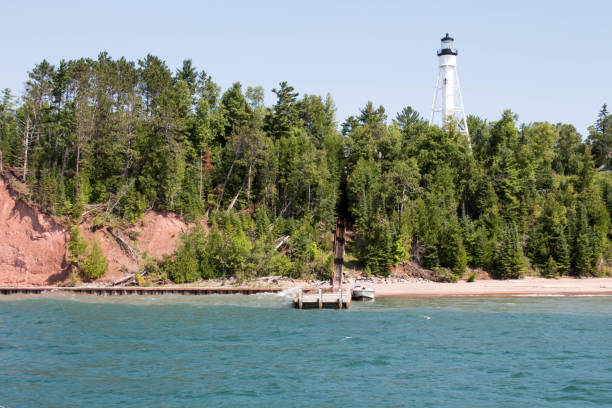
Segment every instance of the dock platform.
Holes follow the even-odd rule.
[[[350,310],[351,304],[351,290],[341,289],[337,292],[327,293],[323,293],[320,288],[317,293],[305,293],[301,288],[294,300],[294,307],[300,309],[343,309]]]
[[[32,286],[30,287],[0,287],[0,295],[23,294],[39,294],[57,292],[97,295],[102,296],[137,295],[163,295],[168,294],[191,295],[230,294],[243,294],[247,295],[261,293],[281,292],[283,288],[242,288],[238,287],[218,288],[192,287],[66,287],[44,286]]]

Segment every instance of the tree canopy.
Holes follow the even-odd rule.
[[[56,67],[44,60],[30,71],[21,99],[4,89],[0,102],[0,150],[3,163],[31,189],[29,198],[51,213],[78,220],[90,204],[104,205],[106,215],[122,222],[136,222],[147,209],[170,210],[192,221],[207,219],[207,230],[197,228],[185,235],[166,267],[171,278],[178,282],[210,277],[233,275],[244,277],[271,274],[327,276],[331,271],[333,232],[338,218],[344,218],[354,233],[349,248],[364,270],[386,276],[400,262],[411,260],[427,268],[446,268],[459,277],[468,267],[485,269],[500,278],[514,278],[528,271],[545,275],[596,275],[609,272],[612,178],[608,171],[612,154],[612,117],[604,104],[585,140],[571,124],[539,122],[519,125],[517,115],[507,109],[496,121],[469,116],[472,150],[464,136],[452,127],[433,127],[408,105],[391,121],[384,107],[367,102],[359,112],[339,125],[332,96],[301,94],[284,80],[273,91],[277,99],[270,107],[263,104],[263,87],[245,87],[238,81],[223,92],[210,76],[187,59],[174,74],[163,60],[151,55],[137,61],[113,58],[102,52],[97,59],[62,60]],[[90,251],[92,277],[103,272],[99,246]],[[289,236],[288,245],[276,247],[281,236]]]

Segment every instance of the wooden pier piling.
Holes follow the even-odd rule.
[[[294,307],[300,309],[339,309],[337,310],[345,309],[349,310],[351,305],[351,295],[350,291],[340,289],[338,292],[324,293],[321,288],[315,293],[304,293],[304,289],[299,289],[298,293],[294,301]]]

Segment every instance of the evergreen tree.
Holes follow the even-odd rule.
[[[581,136],[577,131],[574,126],[565,124],[560,124],[556,126],[559,130],[559,139],[558,143],[555,147],[555,156],[552,165],[555,171],[560,174],[569,175],[576,175],[581,167],[582,158],[580,152],[583,146]]]
[[[599,113],[597,121],[595,126],[596,130],[602,134],[606,134],[610,126],[609,119],[609,113],[607,109],[607,104],[604,103]]]
[[[189,89],[192,96],[195,94],[198,76],[197,70],[193,65],[192,59],[187,59],[183,61],[182,68],[177,71],[176,78],[177,80],[182,81],[186,83]]]
[[[595,125],[589,128],[589,132],[590,134],[588,138],[592,152],[595,158],[595,162],[597,166],[605,165],[609,164],[610,155],[612,151],[612,116],[608,112],[606,103],[604,104],[600,111],[597,119]]]
[[[555,244],[556,244],[554,249],[556,257],[555,258],[557,265],[557,270],[561,275],[565,275],[569,273],[571,269],[570,249],[567,240],[565,232],[562,230],[558,232]]]
[[[394,121],[399,127],[402,133],[405,143],[410,143],[416,136],[425,131],[427,123],[420,115],[420,114],[411,107],[407,106],[398,113]]]
[[[477,268],[490,269],[493,265],[495,261],[496,247],[495,240],[489,238],[486,228],[482,226],[478,226],[475,231],[474,236],[474,245],[472,251],[472,261],[471,265]]]
[[[70,258],[71,262],[78,264],[82,256],[86,254],[87,247],[87,243],[82,237],[79,227],[75,225],[70,230],[70,238],[68,244],[68,250],[70,254]]]
[[[277,95],[277,101],[272,110],[266,117],[264,130],[266,130],[272,137],[277,139],[284,136],[288,136],[292,127],[298,126],[299,120],[299,115],[297,107],[297,100],[298,94],[293,87],[288,85],[286,81],[279,83],[280,87],[271,90]]]
[[[498,247],[497,260],[495,268],[495,277],[502,279],[516,279],[521,277],[525,264],[523,252],[517,228],[515,224],[510,224],[505,229]]]
[[[440,266],[445,267],[450,269],[459,276],[465,273],[467,262],[467,256],[463,241],[462,232],[455,216],[446,226],[441,238],[439,253],[440,259]]]
[[[591,230],[588,221],[587,213],[585,207],[581,205],[577,212],[575,231],[575,238],[573,248],[573,258],[572,265],[575,274],[580,275],[590,274],[591,270],[591,264],[593,256],[593,249],[591,243]]]

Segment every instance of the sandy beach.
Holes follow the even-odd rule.
[[[584,278],[580,279],[572,278],[549,279],[528,277],[523,279],[513,280],[480,280],[470,283],[463,281],[455,283],[439,283],[428,281],[397,282],[385,283],[374,283],[373,286],[377,297],[433,297],[456,296],[517,296],[540,295],[612,295],[612,278]]]
[[[511,280],[478,280],[474,282],[460,281],[456,283],[441,283],[424,280],[415,280],[391,279],[385,283],[382,279],[376,279],[374,283],[367,283],[368,286],[373,286],[377,297],[442,297],[465,296],[526,296],[581,295],[601,295],[612,296],[612,277],[598,278],[569,278],[551,279],[528,277],[523,279]],[[134,290],[141,289],[144,293],[151,290],[192,289],[228,290],[228,292],[253,289],[263,292],[267,289],[292,291],[301,288],[312,290],[319,288],[330,291],[331,287],[328,282],[318,281],[306,281],[277,277],[261,278],[256,281],[239,283],[231,280],[225,282],[214,280],[202,281],[190,284],[179,284],[144,287],[128,287],[93,284],[86,284],[73,289],[114,289],[119,290],[123,288]],[[3,285],[0,281],[0,289],[34,289],[46,291],[54,291],[63,288],[56,286],[19,285]],[[343,288],[347,290],[353,288],[352,280],[343,284]]]

